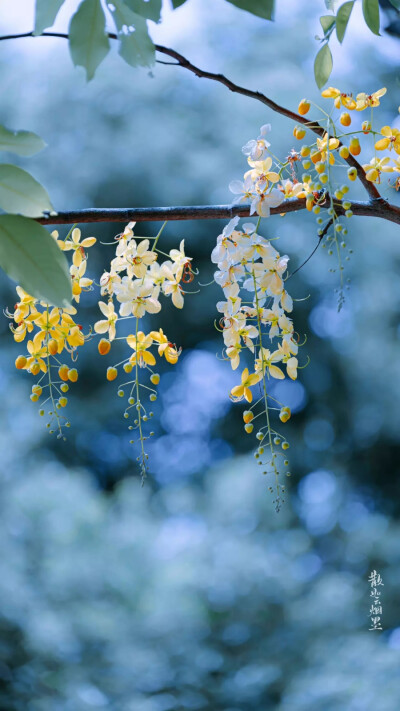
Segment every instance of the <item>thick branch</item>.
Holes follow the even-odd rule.
[[[238,93],[261,102],[266,105],[274,111],[298,123],[302,124],[319,136],[325,135],[325,129],[316,121],[310,121],[306,118],[281,106],[260,92],[247,89],[234,83],[223,75],[202,70],[191,63],[184,56],[172,49],[159,45],[155,45],[155,49],[160,53],[164,54],[176,60],[176,65],[187,69],[200,78],[206,78],[221,83],[234,93]],[[366,174],[362,167],[354,157],[350,154],[346,161],[350,166],[356,168],[359,180],[363,185],[371,200],[378,201],[383,200],[375,185],[366,179]],[[30,37],[35,37],[34,32],[25,32],[27,33],[12,34],[4,36],[0,36],[0,41],[14,39]],[[68,39],[68,34],[55,32],[43,32],[40,36]],[[117,35],[113,33],[108,33],[109,38],[114,39],[119,39]],[[161,65],[166,63],[160,61]]]
[[[36,219],[42,224],[50,225],[61,224],[75,224],[107,222],[121,222],[174,221],[220,219],[230,220],[233,216],[249,217],[249,206],[235,206],[223,205],[209,206],[186,206],[142,208],[96,208],[71,211],[62,211],[58,214]],[[354,215],[382,218],[400,224],[400,208],[383,201],[375,204],[367,202],[352,202],[352,209]],[[306,203],[305,199],[292,198],[284,201],[279,207],[270,209],[272,215],[286,214],[306,209]],[[334,203],[337,214],[342,215],[345,211],[340,202]],[[321,208],[329,207],[328,201],[325,206],[321,204]]]

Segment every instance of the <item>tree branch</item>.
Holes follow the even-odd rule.
[[[274,111],[298,123],[302,124],[319,136],[323,136],[326,132],[325,128],[316,121],[310,121],[305,117],[281,106],[260,92],[250,90],[244,87],[237,85],[223,75],[201,70],[190,62],[182,55],[176,51],[159,45],[154,45],[157,51],[177,60],[178,65],[190,71],[200,78],[205,78],[219,82],[228,88],[231,92],[238,93],[261,102],[266,105]],[[346,161],[350,166],[356,168],[358,177],[369,195],[371,200],[382,200],[381,196],[375,185],[366,179],[366,174],[362,167],[354,157],[350,154]],[[342,146],[341,141],[338,146]]]
[[[200,78],[206,78],[220,83],[227,87],[230,91],[249,97],[261,102],[276,112],[298,123],[302,124],[319,136],[325,135],[325,129],[316,121],[310,121],[306,118],[281,106],[260,92],[247,89],[234,83],[223,75],[202,70],[194,65],[182,55],[175,50],[159,45],[155,45],[156,51],[166,55],[176,60],[176,65],[184,68],[190,71]],[[350,166],[356,168],[358,177],[370,197],[371,201],[379,201],[383,200],[375,184],[367,180],[365,172],[362,167],[354,157],[350,154],[346,161]],[[68,34],[55,32],[44,32],[40,35],[36,35],[32,32],[20,33],[0,36],[0,41],[30,37],[55,37],[69,39]],[[118,36],[114,33],[108,33],[108,38],[117,40]],[[166,63],[160,60],[155,60],[162,64]]]
[[[47,225],[83,223],[120,222],[176,221],[195,220],[222,219],[228,220],[235,216],[250,217],[248,205],[234,206],[224,205],[190,206],[139,208],[94,208],[71,211],[61,211],[55,215],[50,214],[42,218],[37,218],[37,222]],[[353,202],[351,208],[354,215],[382,218],[400,225],[400,208],[383,201],[375,204],[368,202]],[[306,209],[306,199],[291,198],[286,200],[278,207],[271,209],[271,215],[281,215]],[[338,215],[342,215],[346,212],[340,201],[335,201],[335,209]],[[329,208],[329,202],[325,206],[321,204],[321,209]]]

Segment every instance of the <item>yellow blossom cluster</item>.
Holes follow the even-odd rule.
[[[85,337],[81,325],[74,320],[78,310],[73,306],[58,308],[36,299],[17,286],[16,288],[19,300],[15,305],[13,313],[6,313],[13,322],[10,327],[16,342],[21,343],[27,338],[26,348],[27,352],[18,356],[15,362],[17,369],[24,370],[40,378],[32,388],[31,399],[36,403],[43,394],[42,407],[50,402],[50,418],[49,429],[54,422],[60,437],[66,421],[66,417],[61,417],[58,411],[67,405],[67,399],[64,394],[68,391],[68,381],[77,382],[78,372],[74,364],[77,349],[85,344]],[[83,276],[86,270],[87,259],[85,249],[93,245],[97,240],[93,237],[81,240],[81,231],[76,228],[71,231],[71,239],[61,240],[56,230],[51,234],[62,251],[73,251],[72,264],[70,268],[73,289],[73,299],[79,303],[81,291],[91,288],[92,280]],[[72,363],[68,366],[58,357],[67,353]],[[39,413],[45,414],[42,408]]]

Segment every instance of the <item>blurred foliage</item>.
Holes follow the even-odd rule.
[[[29,472],[3,480],[1,495],[0,540],[0,605],[2,611],[0,657],[0,707],[12,711],[84,711],[95,707],[125,711],[160,711],[188,709],[241,710],[266,709],[312,711],[337,708],[394,711],[400,694],[399,663],[400,629],[389,634],[368,632],[368,571],[377,567],[384,579],[383,598],[385,627],[398,624],[396,587],[399,583],[399,525],[370,510],[373,502],[353,492],[346,477],[319,470],[308,475],[302,482],[291,513],[288,507],[277,517],[251,459],[239,458],[233,463],[209,471],[200,493],[190,483],[166,487],[154,496],[133,479],[120,485],[111,500],[94,490],[80,472],[34,458]]]
[[[218,289],[209,285],[187,299],[181,316],[165,308],[159,323],[185,351],[177,368],[163,372],[157,411],[158,433],[151,448],[152,474],[143,490],[138,486],[134,451],[129,445],[121,401],[105,378],[107,358],[99,359],[94,342],[80,356],[80,387],[71,388],[71,429],[67,444],[50,438],[29,399],[30,379],[12,368],[19,347],[12,340],[6,319],[1,320],[0,381],[1,446],[0,507],[0,707],[8,711],[79,711],[92,708],[153,711],[188,709],[332,711],[395,711],[399,699],[398,662],[400,635],[396,603],[399,587],[400,420],[398,407],[400,374],[400,243],[396,226],[363,218],[352,221],[349,239],[355,252],[345,271],[351,282],[344,308],[338,315],[329,258],[321,249],[293,279],[291,292],[298,300],[296,325],[312,361],[296,383],[276,383],[296,414],[287,426],[293,465],[286,504],[276,517],[264,479],[248,456],[254,441],[243,434],[242,409],[227,399],[233,376],[229,364],[216,359],[222,342],[213,325]],[[247,100],[172,67],[156,66],[151,77],[143,71],[132,85],[130,68],[121,64],[114,50],[89,86],[72,72],[66,45],[61,40],[27,39],[0,47],[2,99],[0,123],[37,132],[51,148],[30,159],[33,172],[47,187],[57,208],[227,203],[229,181],[242,173],[241,147],[266,120],[272,122],[274,151],[284,156],[292,147],[290,122]],[[293,108],[303,96],[320,100],[311,80],[319,8],[277,8],[277,25],[265,24],[227,4],[192,0],[182,6],[180,25],[173,24],[174,46],[192,60],[267,94]],[[355,92],[387,85],[385,124],[397,113],[398,74],[392,63],[399,46],[393,37],[376,43],[354,19],[335,63],[334,83]],[[204,285],[213,277],[209,256],[223,222],[169,223],[163,245],[167,250],[184,238]],[[266,237],[280,236],[279,250],[290,254],[292,269],[301,264],[316,244],[316,224],[309,214],[270,219],[263,230]],[[368,632],[368,573],[375,567],[384,578],[383,633]],[[98,279],[111,256],[111,247],[100,245],[90,256],[88,271]],[[82,297],[82,323],[86,326],[97,314],[97,292]],[[119,227],[93,225],[82,232],[109,243]],[[2,304],[14,305],[15,287],[4,279],[0,285]],[[153,37],[161,43],[172,26],[168,15]],[[158,225],[142,225],[143,235],[154,233]]]

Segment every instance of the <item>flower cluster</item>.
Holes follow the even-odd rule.
[[[146,477],[148,456],[143,445],[147,438],[143,432],[143,423],[148,421],[153,415],[152,411],[148,413],[143,400],[143,389],[149,393],[150,403],[157,399],[156,387],[160,380],[159,374],[153,371],[156,361],[155,353],[171,364],[176,364],[181,351],[171,342],[161,329],[147,333],[140,329],[141,319],[148,315],[158,314],[161,309],[160,296],[170,297],[175,307],[179,309],[183,308],[185,291],[183,286],[193,280],[194,274],[191,264],[192,258],[185,255],[183,239],[178,249],[171,249],[167,259],[160,263],[158,257],[157,244],[165,224],[155,238],[151,249],[149,239],[137,239],[134,235],[135,223],[130,222],[121,234],[117,235],[115,256],[111,261],[110,270],[104,273],[100,280],[101,294],[105,300],[98,302],[103,317],[93,325],[95,332],[103,336],[98,345],[99,354],[106,355],[111,349],[111,343],[115,340],[124,340],[129,348],[129,355],[123,360],[107,369],[107,380],[112,381],[118,377],[118,367],[122,366],[125,373],[133,373],[133,377],[118,388],[119,397],[128,396],[128,403],[123,416],[128,419],[133,408],[135,415],[133,425],[129,425],[129,429],[137,431],[142,453],[136,458],[140,465],[142,478]],[[127,319],[134,319],[135,326],[134,332],[125,337],[117,337],[117,323]],[[140,382],[139,375],[140,369],[149,370],[151,387]],[[116,301],[118,305],[118,314],[116,310]]]
[[[22,343],[27,336],[27,353],[18,356],[15,362],[17,369],[26,371],[39,378],[32,388],[31,401],[38,402],[42,396],[40,415],[45,416],[45,405],[49,407],[48,414],[50,419],[46,426],[52,434],[56,430],[59,438],[63,437],[63,427],[70,427],[67,418],[59,412],[67,405],[68,381],[75,383],[78,379],[78,371],[74,364],[77,349],[84,345],[86,339],[81,326],[72,318],[78,313],[74,306],[62,308],[52,307],[48,304],[33,298],[20,287],[16,287],[19,300],[15,305],[13,313],[6,312],[7,316],[14,321],[10,326],[15,342]],[[92,280],[85,277],[87,258],[85,250],[96,242],[94,236],[81,241],[81,231],[74,227],[65,240],[61,240],[57,231],[52,232],[52,236],[63,251],[73,251],[72,264],[70,268],[73,290],[73,299],[79,303],[81,291],[91,289]],[[67,353],[72,362],[69,366],[58,357]]]
[[[298,359],[298,345],[292,320],[287,314],[293,310],[293,302],[285,287],[285,278],[289,257],[280,255],[270,241],[259,235],[255,224],[247,223],[238,229],[239,218],[235,217],[228,223],[219,237],[211,256],[212,261],[219,267],[214,276],[216,282],[222,288],[225,300],[218,302],[217,309],[222,314],[220,324],[223,336],[226,356],[234,370],[251,359],[251,371],[246,364],[241,373],[241,382],[231,390],[231,398],[235,401],[245,400],[252,405],[243,413],[245,432],[252,433],[255,419],[265,416],[264,423],[260,425],[256,436],[259,441],[256,457],[260,465],[264,465],[264,474],[273,472],[275,476],[276,495],[275,506],[279,509],[284,486],[279,483],[279,474],[283,467],[287,468],[288,462],[278,448],[287,449],[289,445],[271,425],[270,410],[278,410],[281,421],[286,422],[290,417],[290,409],[277,401],[270,393],[271,381],[284,379],[286,375],[294,381],[297,377]],[[259,385],[259,396],[254,403],[252,387]]]
[[[351,94],[346,94],[335,88],[330,87],[322,92],[323,98],[334,98],[334,106],[338,109],[345,107],[347,111],[341,113],[339,120],[342,126],[349,127],[353,121],[348,111],[353,111],[359,112],[371,108],[371,119],[362,122],[361,130],[364,135],[371,135],[375,154],[369,161],[362,166],[368,180],[380,185],[382,173],[400,173],[400,159],[396,156],[400,155],[400,133],[398,129],[383,125],[379,133],[373,130],[373,109],[380,105],[380,100],[386,93],[386,87],[371,94],[361,93],[354,98]],[[358,139],[354,136],[350,139],[349,152],[358,155],[362,150]],[[376,151],[389,150],[389,154],[382,158],[376,156]],[[399,189],[399,181],[397,180],[395,186]]]
[[[250,202],[250,215],[256,213],[262,217],[269,217],[271,207],[278,207],[286,197],[283,191],[273,187],[280,179],[280,174],[272,170],[272,158],[268,154],[270,143],[265,139],[271,129],[271,125],[267,124],[261,127],[259,136],[257,140],[251,140],[243,147],[242,151],[247,157],[250,168],[244,175],[244,181],[234,180],[229,185],[230,191],[238,196],[233,202],[234,205]]]

